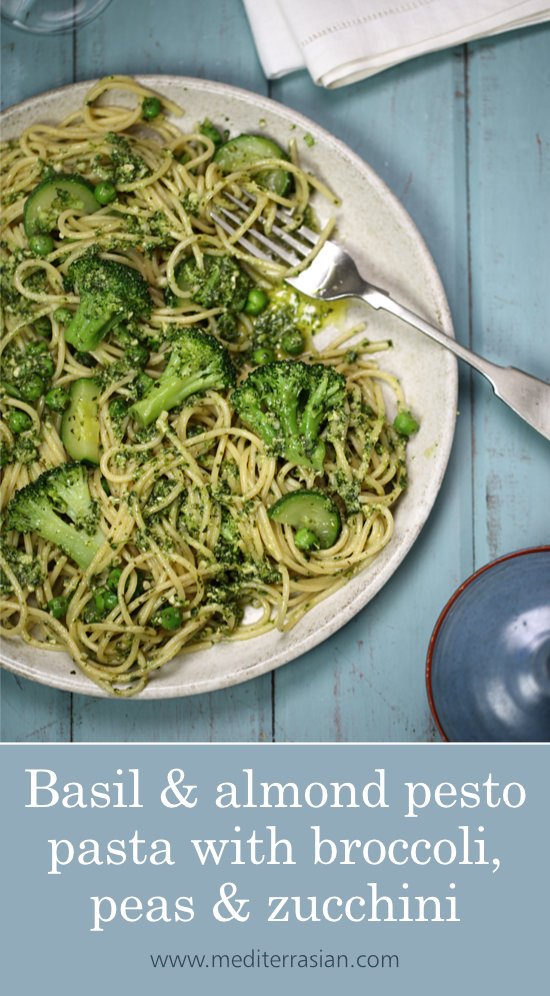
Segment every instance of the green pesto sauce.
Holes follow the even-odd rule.
[[[346,300],[327,302],[311,298],[286,284],[276,287],[268,293],[272,305],[288,309],[295,324],[305,337],[307,351],[312,349],[312,337],[326,327],[336,325],[342,327],[346,319],[349,304]]]

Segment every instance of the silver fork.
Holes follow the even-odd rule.
[[[498,365],[469,350],[404,306],[395,301],[387,292],[371,284],[361,276],[353,259],[345,249],[331,241],[325,241],[308,266],[296,274],[285,278],[286,282],[310,297],[331,300],[351,297],[362,299],[374,308],[389,312],[445,347],[488,379],[498,397],[546,439],[550,440],[550,384],[516,368]],[[278,209],[276,222],[271,226],[269,237],[257,222],[235,241],[252,256],[271,262],[283,262],[292,268],[299,266],[319,243],[319,235],[304,225],[289,232],[292,216]],[[243,191],[239,198],[224,191],[224,201],[230,200],[235,210],[219,204],[209,213],[212,220],[224,231],[233,237],[249,214],[255,202],[253,196]]]

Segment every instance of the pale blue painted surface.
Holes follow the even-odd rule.
[[[183,6],[178,0],[115,0],[105,14],[76,35],[37,40],[3,28],[2,95],[4,107],[55,86],[112,72],[165,72],[220,80],[266,94],[307,114],[348,143],[377,170],[409,210],[431,250],[447,290],[458,338],[497,360],[522,366],[550,379],[550,300],[548,296],[550,209],[550,25],[422,58],[357,85],[330,93],[316,88],[303,72],[269,85],[261,73],[240,0],[207,0]],[[441,607],[461,580],[488,559],[515,549],[549,541],[550,446],[503,408],[477,376],[463,368],[457,433],[448,473],[432,516],[407,560],[387,586],[357,618],[325,644],[271,676],[213,695],[168,702],[108,702],[49,690],[2,673],[2,739],[7,740],[382,740],[427,740],[435,736],[424,692],[424,660],[430,633]]]

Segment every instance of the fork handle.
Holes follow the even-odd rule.
[[[427,322],[412,311],[397,302],[386,292],[365,282],[364,289],[358,295],[374,308],[384,310],[394,315],[442,345],[479,372],[490,382],[496,395],[523,419],[546,438],[550,440],[550,384],[538,379],[527,373],[513,367],[504,367],[492,362],[464,347],[455,340]]]

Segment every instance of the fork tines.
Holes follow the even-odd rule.
[[[235,211],[219,204],[209,213],[212,220],[231,237],[233,241],[254,256],[269,262],[279,262],[283,261],[292,267],[298,266],[311,252],[319,238],[317,234],[305,226],[300,226],[298,230],[291,233],[284,226],[294,222],[292,215],[278,208],[275,215],[276,220],[269,225],[269,236],[264,229],[265,221],[261,214],[250,223],[250,216],[256,205],[256,199],[246,191],[241,191],[240,198],[224,190],[224,201],[230,201],[235,207]]]

